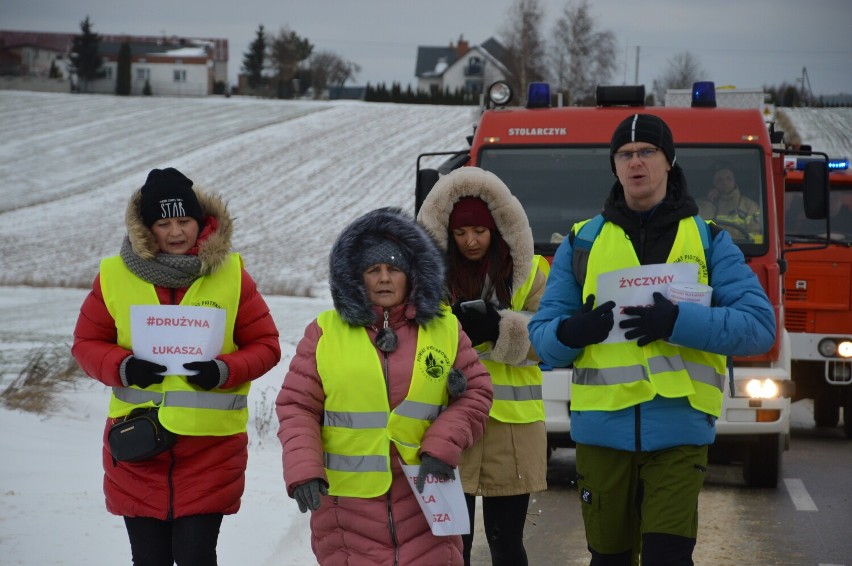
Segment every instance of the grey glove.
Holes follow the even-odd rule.
[[[321,495],[328,495],[328,488],[322,480],[315,478],[294,488],[293,495],[298,504],[300,512],[305,513],[309,508],[312,512],[320,508],[321,502]]]
[[[420,470],[417,478],[415,484],[419,493],[423,493],[426,475],[432,475],[435,479],[448,480],[455,479],[455,475],[453,467],[439,459],[435,458],[428,454],[423,454],[421,458]]]

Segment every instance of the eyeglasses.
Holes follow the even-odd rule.
[[[623,163],[626,163],[632,160],[633,156],[636,155],[640,160],[644,161],[649,159],[656,155],[660,151],[659,148],[654,147],[650,148],[644,148],[634,151],[626,151],[616,152],[614,155],[614,159]]]

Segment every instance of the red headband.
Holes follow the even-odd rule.
[[[449,218],[449,229],[453,230],[460,227],[471,226],[482,226],[493,230],[497,229],[494,219],[486,203],[478,197],[464,197],[456,202]]]

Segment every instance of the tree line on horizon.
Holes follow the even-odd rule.
[[[567,105],[594,106],[596,85],[610,84],[616,69],[617,42],[614,32],[601,28],[592,14],[588,0],[568,0],[546,36],[543,28],[545,17],[541,0],[514,0],[499,35],[506,52],[503,62],[507,71],[507,80],[515,92],[522,93],[530,82],[550,82],[554,92],[563,93]],[[287,99],[301,97],[326,98],[331,90],[341,93],[348,83],[356,80],[362,66],[332,51],[318,50],[309,39],[284,25],[276,34],[269,34],[261,23],[243,58],[241,69],[244,79],[240,94]],[[399,83],[371,85],[362,88],[365,101],[456,105],[479,104],[479,93],[459,89],[453,92],[448,89],[427,91],[412,89],[410,83],[404,90]],[[646,97],[646,105],[662,104],[668,89],[690,88],[694,82],[706,79],[706,74],[698,57],[688,51],[674,54],[667,62],[667,68],[653,83]],[[87,16],[81,24],[81,33],[72,40],[71,69],[79,78],[84,92],[88,82],[102,76],[102,60],[98,53],[99,37]],[[784,82],[780,85],[762,87],[769,100],[779,106],[821,106],[821,99],[810,96],[794,84]],[[118,56],[116,95],[130,95],[130,45],[122,45]],[[217,86],[218,94],[229,94],[223,84]],[[150,94],[150,86],[146,85],[145,94]]]

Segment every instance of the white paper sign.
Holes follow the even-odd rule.
[[[598,276],[596,300],[596,306],[611,300],[615,301],[614,316],[614,325],[604,343],[616,343],[629,341],[624,337],[625,329],[620,328],[619,322],[631,317],[623,314],[623,307],[653,305],[653,292],[659,292],[666,296],[668,285],[673,282],[681,282],[696,283],[698,275],[698,265],[694,263],[673,263],[669,264],[655,264],[629,268],[603,273]]]
[[[182,364],[193,361],[205,361],[214,359],[221,352],[223,344],[226,315],[225,309],[174,305],[134,305],[130,307],[131,323],[131,334],[134,356],[144,360],[161,364],[167,367],[166,375],[186,375],[195,373],[184,368]]]
[[[470,534],[470,522],[465,499],[458,473],[458,468],[454,468],[455,480],[439,480],[430,475],[426,476],[423,493],[418,492],[415,483],[419,473],[420,465],[407,465],[400,461],[411,488],[431,528],[432,533],[437,536]]]

